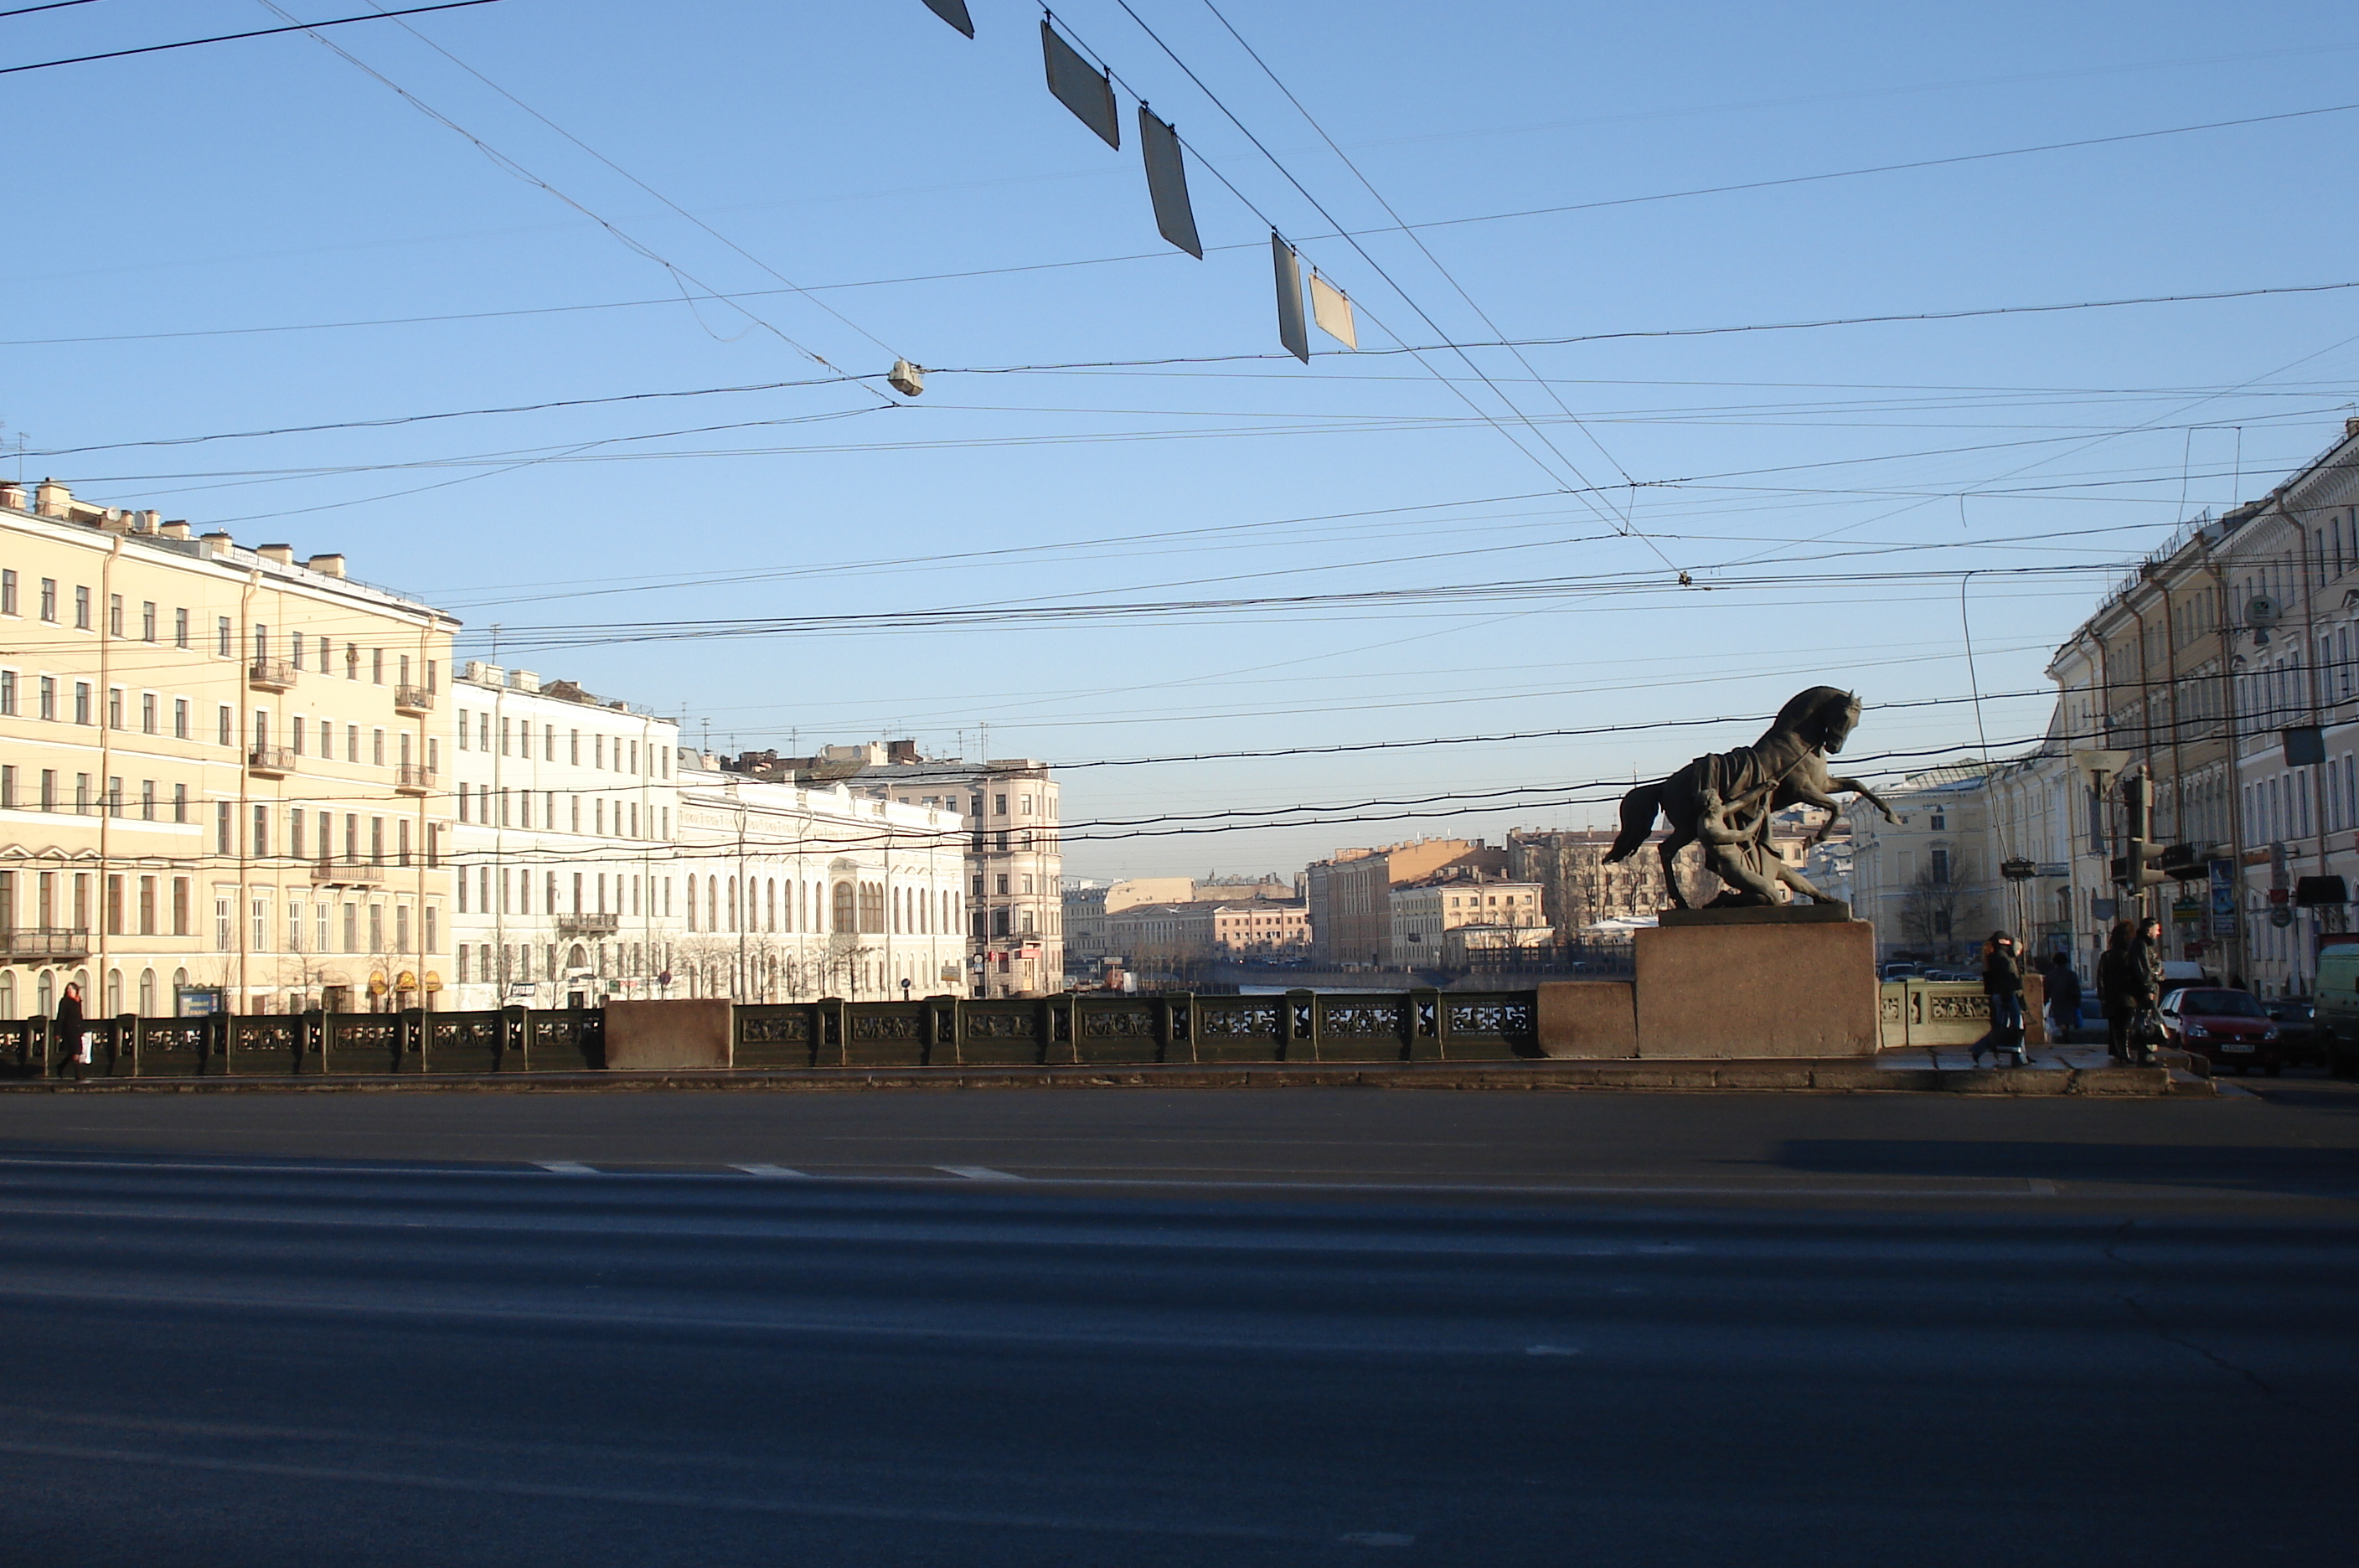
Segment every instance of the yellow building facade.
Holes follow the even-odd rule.
[[[63,485],[0,484],[0,1017],[50,1012],[68,980],[82,983],[87,1015],[431,1007],[449,942],[451,802],[434,722],[458,623],[426,605],[348,578],[341,554],[297,560],[290,546],[237,547],[225,532],[192,537],[188,524],[78,502]]]

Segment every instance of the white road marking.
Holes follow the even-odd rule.
[[[380,1468],[268,1462],[220,1455],[107,1448],[74,1444],[0,1441],[0,1454],[92,1462],[122,1470],[153,1466],[378,1488],[390,1486],[431,1491],[561,1500],[613,1508],[671,1508],[885,1523],[1278,1541],[1303,1540],[1292,1532],[1257,1528],[1110,1518],[973,1512],[939,1508],[866,1506],[829,1500],[739,1496],[541,1482],[492,1476],[394,1471]],[[1406,1544],[1409,1537],[1345,1537],[1367,1544]]]
[[[2056,1192],[2055,1184],[2051,1181],[2044,1179],[2030,1179],[2027,1183],[2031,1193],[2036,1196],[2048,1197],[2054,1196]]]
[[[1583,1354],[1578,1347],[1546,1345],[1534,1345],[1527,1347],[1526,1355],[1537,1356],[1572,1356]]]
[[[734,1169],[749,1175],[768,1178],[799,1179],[809,1179],[803,1171],[772,1164],[751,1163],[734,1165]]]
[[[987,1167],[942,1165],[934,1168],[968,1180],[982,1181],[1016,1181],[1024,1179],[1005,1171]]]
[[[582,1162],[562,1160],[543,1160],[532,1162],[539,1168],[549,1172],[567,1174],[596,1174],[601,1173],[594,1167]]]
[[[1369,1531],[1344,1534],[1340,1540],[1348,1543],[1375,1547],[1405,1547],[1414,1544],[1414,1536],[1391,1532]]]

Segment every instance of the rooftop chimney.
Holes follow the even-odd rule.
[[[190,536],[190,525],[184,519],[163,521],[158,529],[162,537],[174,539],[188,539]]]
[[[919,746],[914,739],[900,739],[888,742],[887,748],[887,762],[897,765],[913,765],[919,761]]]
[[[2346,440],[2359,435],[2359,418],[2346,418],[2345,424]]]
[[[216,557],[223,557],[227,555],[234,542],[232,535],[224,530],[215,530],[200,537],[200,542],[205,553]]]
[[[36,512],[40,516],[61,518],[67,517],[72,505],[72,496],[69,487],[46,478],[36,489]]]
[[[0,506],[21,512],[27,510],[27,496],[23,485],[15,483],[0,482]]]
[[[511,689],[527,692],[537,692],[540,687],[540,679],[537,672],[513,668],[507,673],[507,683]]]
[[[255,553],[263,559],[279,566],[291,567],[294,563],[294,552],[291,545],[284,543],[268,543],[257,546]]]
[[[308,569],[314,572],[341,579],[347,576],[345,557],[341,552],[314,555],[308,559],[306,565]]]

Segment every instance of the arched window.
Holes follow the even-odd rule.
[[[113,1018],[122,1013],[124,1006],[124,984],[122,971],[111,968],[106,975],[104,999],[106,1017]]]
[[[766,929],[771,931],[777,931],[777,886],[775,879],[766,879],[764,886],[764,909]]]
[[[738,884],[736,878],[733,877],[728,880],[728,929],[733,931],[738,929]]]
[[[52,972],[45,969],[38,974],[36,987],[36,1003],[38,1015],[47,1018],[54,1014],[56,1003],[56,978]]]
[[[157,977],[154,970],[149,968],[142,970],[138,988],[138,1013],[144,1017],[158,1017],[157,1001]]]
[[[13,973],[0,970],[0,1018],[15,1018],[17,1000],[16,982]]]
[[[697,878],[691,874],[686,880],[686,929],[692,932],[697,931]]]
[[[848,882],[838,882],[833,887],[833,931],[842,934],[852,934],[857,931],[853,886]]]

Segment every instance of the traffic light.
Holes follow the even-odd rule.
[[[2147,779],[2143,775],[2125,779],[2121,785],[2127,824],[2125,855],[2112,858],[2112,878],[2115,885],[2136,891],[2171,879],[2159,865],[2166,848],[2152,842]]]

